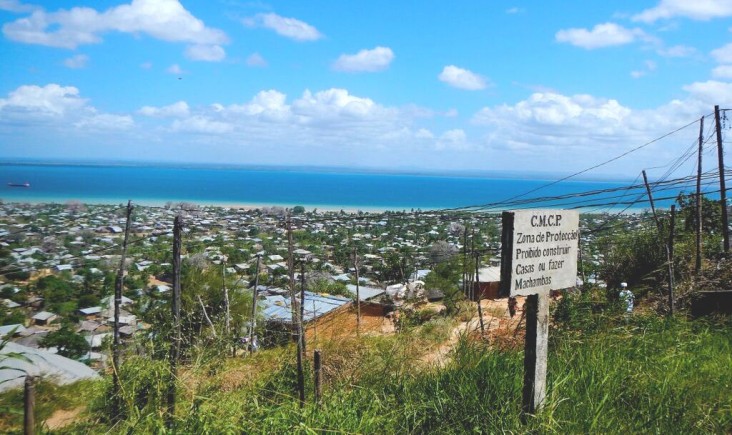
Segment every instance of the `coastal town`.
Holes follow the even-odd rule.
[[[438,277],[434,267],[452,258],[479,252],[479,295],[467,289],[469,299],[496,298],[500,272],[500,216],[495,214],[461,214],[445,212],[406,211],[374,213],[306,210],[302,206],[287,210],[281,207],[250,208],[206,207],[188,203],[169,204],[159,207],[135,205],[130,224],[129,249],[124,264],[125,279],[119,319],[121,340],[132,343],[137,336],[153,333],[160,305],[168,301],[172,284],[171,246],[174,217],[181,214],[184,223],[183,260],[186,265],[221,274],[216,285],[229,291],[232,307],[246,303],[256,294],[256,309],[235,312],[231,336],[247,345],[250,330],[259,321],[258,344],[274,346],[273,324],[291,323],[288,264],[287,215],[292,225],[295,287],[306,282],[303,308],[308,334],[324,338],[329,334],[355,334],[356,326],[378,333],[393,331],[401,311],[432,302],[440,311],[455,298]],[[113,292],[116,274],[119,270],[125,225],[125,205],[94,205],[71,201],[61,204],[4,203],[0,207],[0,231],[2,255],[1,295],[4,308],[0,332],[5,339],[23,346],[71,356],[102,372],[107,369],[114,314]],[[207,317],[222,316],[223,293],[190,286]],[[587,256],[584,279],[597,280],[592,271],[602,258],[592,248],[595,235],[590,231],[581,239]],[[607,225],[612,217],[597,215],[582,220],[585,229]],[[460,288],[466,292],[463,280],[474,281],[473,274],[462,274]],[[358,292],[359,320],[355,319],[353,306]],[[60,343],[46,338],[60,335],[57,331],[65,331]],[[83,337],[76,353],[68,350]],[[630,214],[624,219],[641,219]]]

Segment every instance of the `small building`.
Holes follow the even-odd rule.
[[[4,339],[3,338],[8,335],[13,336],[19,335],[27,329],[21,324],[12,324],[10,325],[4,325],[0,326],[0,339]]]
[[[96,307],[91,307],[79,309],[79,313],[87,319],[89,319],[98,316],[102,311],[102,307],[100,306],[94,306]]]
[[[313,293],[306,291],[304,305],[304,324],[306,343],[316,343],[320,340],[327,340],[337,337],[355,335],[357,330],[357,309],[352,299],[347,297]],[[292,321],[292,311],[289,295],[285,294],[270,294],[264,297],[263,313],[270,331],[281,331],[282,335],[275,334],[271,337],[264,337],[270,343],[286,340],[295,326]],[[381,304],[365,301],[360,303],[361,321],[361,332],[380,331],[384,321],[385,308]],[[382,289],[376,289],[379,293],[384,293]]]
[[[384,289],[374,287],[359,285],[358,291],[359,295],[359,299],[362,301],[367,301],[372,300],[377,298],[385,293]],[[357,289],[355,284],[347,284],[346,286],[347,290],[351,292],[355,297]]]
[[[41,311],[32,317],[33,323],[40,326],[49,324],[53,322],[58,318],[57,314],[51,312],[45,311]]]
[[[474,283],[474,291],[470,296],[469,294],[471,300],[476,301],[480,299],[489,299],[494,300],[499,298],[500,278],[500,267],[489,266],[480,268],[478,276],[479,276],[479,282]]]

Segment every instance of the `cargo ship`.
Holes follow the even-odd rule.
[[[29,182],[21,183],[17,183],[9,182],[8,185],[10,187],[23,187],[28,188],[30,187],[30,183]]]

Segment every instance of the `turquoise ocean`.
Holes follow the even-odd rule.
[[[210,167],[202,166],[184,167],[144,165],[96,165],[0,163],[0,199],[6,202],[63,202],[74,200],[90,203],[124,204],[128,200],[145,205],[161,205],[168,201],[227,206],[302,205],[307,208],[359,210],[378,210],[443,209],[495,203],[539,189],[521,198],[546,197],[609,189],[607,194],[583,198],[532,203],[528,207],[551,207],[572,208],[583,206],[585,211],[610,211],[625,208],[624,202],[636,200],[643,193],[637,189],[625,190],[633,181],[572,180],[549,185],[555,180],[549,177],[532,178],[387,173],[360,171],[283,168]],[[636,209],[648,207],[644,200],[630,207]],[[11,187],[8,183],[27,183],[30,187]]]

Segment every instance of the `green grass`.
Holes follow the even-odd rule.
[[[307,405],[300,410],[294,392],[294,354],[291,348],[263,351],[253,358],[204,361],[187,369],[179,385],[180,400],[175,418],[179,433],[494,433],[498,432],[577,433],[729,433],[732,429],[732,333],[731,324],[642,316],[593,315],[593,319],[582,319],[583,331],[565,324],[551,330],[548,396],[543,412],[522,422],[520,417],[523,358],[521,350],[497,351],[462,338],[446,367],[427,370],[416,361],[427,340],[445,336],[436,324],[390,337],[364,337],[362,341],[348,340],[324,348],[325,393],[320,408],[314,405],[309,391]],[[104,388],[97,387],[84,390],[95,403],[89,416],[64,432],[75,433],[150,433],[164,431],[163,407],[146,398],[160,397],[161,366],[143,358],[131,361],[135,367],[123,373],[129,410],[127,419],[114,426],[105,420]],[[58,397],[51,395],[38,400],[58,403]],[[312,390],[312,373],[308,372],[308,389]]]

